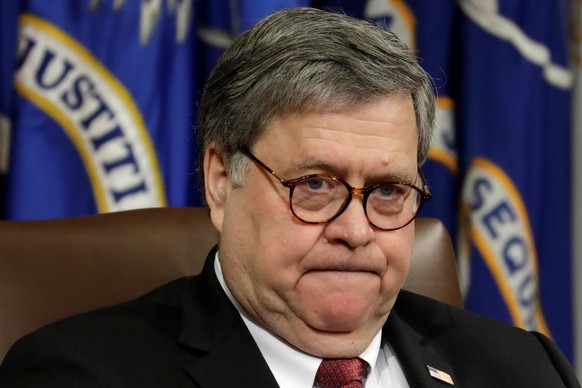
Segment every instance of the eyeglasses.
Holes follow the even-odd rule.
[[[418,173],[423,190],[410,183],[401,181],[389,181],[378,183],[366,188],[353,187],[341,178],[324,173],[318,174],[312,174],[289,180],[283,179],[248,150],[242,150],[243,154],[256,163],[267,172],[276,178],[281,184],[289,189],[289,206],[294,216],[301,221],[308,224],[322,224],[333,220],[343,213],[350,203],[354,195],[362,195],[364,210],[370,224],[376,228],[386,231],[393,231],[404,227],[412,222],[416,216],[423,203],[432,196],[425,182],[422,172],[418,168]]]

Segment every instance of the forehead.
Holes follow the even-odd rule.
[[[319,164],[344,172],[365,172],[368,176],[371,170],[379,174],[396,172],[413,176],[416,171],[416,158],[418,139],[415,115],[411,98],[403,95],[394,95],[357,108],[341,111],[310,112],[300,115],[277,117],[270,122],[264,134],[253,149],[262,157],[269,158],[265,162],[277,163],[278,168],[285,168],[289,171],[307,169]]]

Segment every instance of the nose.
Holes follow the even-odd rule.
[[[356,248],[360,246],[364,246],[374,240],[375,232],[369,222],[364,210],[361,196],[354,196],[350,203],[343,213],[327,224],[324,230],[324,236],[330,242],[339,242],[345,244],[351,248]]]

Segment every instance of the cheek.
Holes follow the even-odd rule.
[[[398,232],[387,232],[395,234],[387,234],[378,237],[377,241],[387,260],[386,272],[383,277],[383,292],[390,297],[394,297],[402,287],[408,274],[412,257],[413,250],[414,228],[407,228]]]
[[[278,229],[274,226],[262,231],[256,241],[256,255],[257,261],[252,271],[257,277],[257,286],[263,286],[279,294],[294,288],[302,273],[301,266],[302,261],[313,249],[321,237],[321,228],[316,227],[312,228],[308,225],[289,223],[286,227]],[[276,222],[280,226],[281,222]]]
[[[313,248],[321,238],[322,226],[318,225],[307,225],[296,220],[286,206],[275,206],[267,200],[261,199],[247,201],[246,206],[227,210],[221,241],[221,257],[228,258],[228,262],[223,263],[223,267],[227,267],[231,281],[260,298],[265,298],[265,302],[294,287],[300,274],[300,262]]]

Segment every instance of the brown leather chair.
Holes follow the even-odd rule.
[[[72,315],[135,298],[169,281],[199,272],[208,252],[217,240],[218,236],[210,222],[206,208],[157,208],[43,221],[0,221],[0,361],[10,346],[20,337],[46,324]],[[404,288],[462,307],[462,300],[457,277],[454,252],[448,234],[439,220],[417,218],[415,246],[411,272]]]

